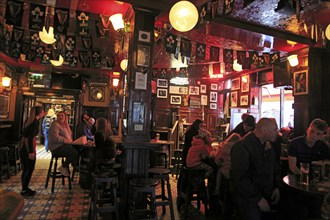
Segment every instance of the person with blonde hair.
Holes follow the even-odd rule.
[[[29,184],[35,167],[36,159],[36,137],[39,132],[39,121],[44,115],[44,111],[41,106],[36,106],[31,108],[30,114],[25,123],[23,128],[21,141],[20,146],[20,158],[22,165],[22,173],[21,177],[22,189],[20,194],[23,196],[31,196],[35,195],[36,191],[30,189]]]
[[[57,120],[52,123],[49,132],[49,149],[53,156],[58,156],[58,157],[62,156],[66,158],[66,159],[62,165],[58,170],[65,176],[69,176],[70,174],[69,169],[69,165],[78,166],[78,160],[79,154],[77,150],[72,146],[72,132],[69,125],[68,121],[68,117],[64,111],[60,111],[57,115]]]

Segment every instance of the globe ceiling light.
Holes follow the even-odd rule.
[[[121,69],[124,71],[126,71],[128,66],[128,58],[127,60],[126,58],[122,60],[120,64]]]
[[[237,60],[238,59],[235,59],[233,65],[233,69],[238,72],[242,71],[243,69],[242,70],[242,65],[239,64]]]
[[[57,66],[61,66],[63,64],[64,60],[62,56],[63,55],[59,55],[59,60],[51,60],[49,61],[53,64],[51,65]]]
[[[122,17],[124,16],[120,13],[117,14],[113,14],[115,15],[110,16],[109,20],[110,20],[113,26],[114,30],[116,30],[124,28],[124,22]]]
[[[297,66],[299,63],[298,59],[298,55],[296,54],[292,54],[294,55],[289,55],[291,56],[287,57],[287,59],[289,62],[291,67]]]
[[[2,77],[2,86],[7,87],[9,87],[11,82],[11,78],[4,76],[6,77]]]
[[[197,7],[196,9],[195,5],[188,1],[183,0],[185,1],[180,1],[173,5],[170,11],[169,15],[169,19],[172,26],[175,30],[182,32],[186,32],[192,29],[197,24],[199,15],[198,12]]]
[[[39,31],[39,36],[41,40],[42,41],[47,44],[52,44],[56,42],[56,39],[54,37],[54,31],[53,27],[49,27],[49,31],[47,33],[46,28],[45,26],[44,26],[42,31]]]

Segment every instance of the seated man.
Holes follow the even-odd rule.
[[[288,151],[289,165],[290,171],[294,174],[300,174],[300,163],[310,163],[314,161],[329,159],[329,154],[327,145],[320,140],[323,138],[327,131],[328,126],[326,122],[318,118],[312,121],[309,126],[307,130],[306,135],[298,137],[292,140],[291,144],[289,146]]]
[[[255,126],[255,118],[251,115],[249,115],[246,113],[242,115],[242,122],[237,125],[228,135],[228,137],[232,135],[233,133],[237,133],[238,134],[242,137],[249,132],[254,130]]]

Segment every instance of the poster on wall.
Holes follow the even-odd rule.
[[[184,95],[188,94],[188,87],[182,86],[170,86],[169,89],[169,93],[172,94],[180,94]]]

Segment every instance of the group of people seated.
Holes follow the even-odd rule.
[[[221,194],[220,197],[225,203],[222,208],[222,212],[224,219],[230,219],[234,215],[238,216],[238,219],[273,219],[276,212],[276,218],[280,215],[290,216],[290,219],[307,219],[310,214],[309,210],[311,209],[304,199],[299,198],[297,201],[294,196],[285,192],[285,196],[280,196],[282,190],[280,170],[281,143],[288,143],[288,135],[292,134],[291,130],[283,129],[279,130],[275,119],[271,118],[261,118],[256,124],[255,119],[252,115],[246,113],[242,115],[242,121],[234,130],[230,132],[225,141],[219,143],[219,148],[215,156],[211,155],[212,148],[211,144],[214,140],[209,132],[203,128],[204,122],[198,119],[194,121],[185,134],[185,143],[183,151],[183,166],[192,169],[200,169],[205,170],[205,174],[202,178],[214,178],[208,181],[214,181],[212,190],[214,195]],[[310,123],[305,135],[289,140],[288,150],[289,172],[300,175],[300,163],[310,163],[314,161],[329,159],[330,128],[324,120],[317,118]],[[226,198],[221,197],[224,187],[227,189]],[[297,204],[305,209],[297,207]],[[288,195],[293,196],[288,199]],[[280,131],[284,132],[283,136]]]
[[[106,118],[100,117],[96,120],[87,114],[83,114],[81,117],[81,120],[77,127],[76,138],[83,136],[85,136],[88,141],[94,142],[95,146],[95,154],[94,159],[96,168],[105,160],[110,160],[116,158],[116,150],[114,144],[110,141],[110,136],[114,134],[111,128],[111,124]],[[73,135],[69,125],[67,116],[65,112],[62,111],[57,114],[57,119],[51,123],[48,134],[48,139],[49,149],[53,156],[65,156],[66,159],[62,165],[58,170],[65,176],[69,176],[69,166],[71,163],[73,167],[78,165],[79,152],[78,149],[72,146],[73,139]]]

